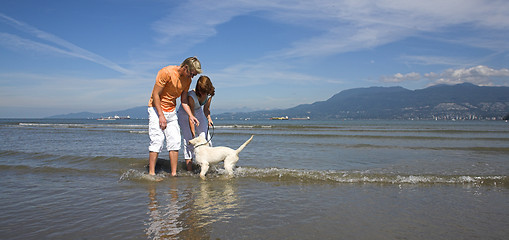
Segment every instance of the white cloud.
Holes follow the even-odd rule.
[[[509,69],[503,68],[499,70],[480,65],[473,67],[469,68],[451,69],[446,70],[440,74],[432,73],[425,74],[425,77],[433,82],[429,85],[444,84],[457,84],[466,82],[471,83],[482,86],[509,86]]]
[[[398,73],[392,76],[384,76],[379,79],[383,82],[390,83],[398,83],[412,81],[417,81],[421,79],[421,75],[419,73],[411,72],[413,73],[404,74]]]
[[[474,67],[466,68],[447,69],[441,73],[436,73],[432,72],[421,75],[421,74],[414,72],[405,74],[397,73],[392,76],[382,76],[380,79],[381,82],[390,83],[404,83],[412,81],[427,80],[431,83],[428,85],[447,84],[451,84],[470,83],[482,86],[509,86],[509,69],[503,68],[497,70],[483,65],[479,65]]]

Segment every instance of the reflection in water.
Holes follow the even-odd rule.
[[[146,234],[153,239],[165,239],[174,238],[177,234],[181,232],[183,228],[180,225],[177,219],[180,215],[181,211],[178,206],[178,197],[177,190],[170,188],[168,203],[165,205],[157,200],[157,193],[155,184],[151,184],[149,187],[149,202],[148,209],[149,221],[148,226],[146,230]]]
[[[201,227],[211,224],[215,222],[228,220],[235,212],[235,210],[238,206],[238,197],[232,180],[222,181],[216,181],[217,179],[210,181],[202,181],[199,189],[194,200],[194,210],[202,218],[198,226]]]
[[[148,194],[149,198],[148,207],[148,212],[149,218],[146,224],[146,234],[149,239],[210,239],[210,224],[222,221],[226,221],[233,216],[238,205],[238,199],[234,182],[231,180],[224,181],[219,179],[215,179],[207,181],[194,181],[197,179],[193,178],[184,183],[179,180],[172,179],[169,185],[165,182],[161,183],[151,183],[148,186]]]

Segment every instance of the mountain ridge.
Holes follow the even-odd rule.
[[[500,119],[509,112],[509,87],[483,87],[468,83],[453,85],[439,85],[417,90],[409,90],[402,87],[375,87],[348,89],[340,92],[325,101],[320,101],[310,104],[302,104],[292,108],[281,110],[260,111],[247,114],[221,114],[217,117],[226,119],[245,118],[270,118],[276,116],[287,116],[291,118],[338,119],[480,119],[493,118]]]

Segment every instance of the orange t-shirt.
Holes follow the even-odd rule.
[[[161,69],[158,73],[156,79],[156,84],[161,87],[164,87],[160,97],[161,101],[161,107],[164,112],[170,112],[175,110],[176,106],[176,99],[180,97],[183,91],[188,91],[191,83],[191,78],[187,77],[180,76],[179,71],[178,73],[179,66],[168,66]],[[153,108],[153,99],[151,95],[148,106]]]

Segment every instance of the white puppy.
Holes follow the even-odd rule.
[[[229,175],[233,175],[233,169],[235,165],[239,159],[238,154],[252,141],[254,134],[249,139],[236,150],[226,147],[210,147],[207,141],[203,136],[199,136],[189,141],[190,144],[194,146],[194,150],[196,162],[200,165],[201,168],[200,177],[204,178],[209,168],[210,164],[218,163],[224,160],[224,167]]]

